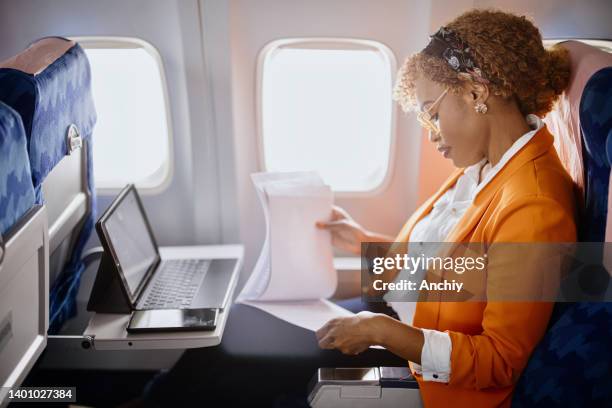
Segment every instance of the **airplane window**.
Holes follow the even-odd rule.
[[[142,189],[154,189],[159,188],[168,181],[170,170],[170,143],[165,83],[160,56],[151,45],[140,40],[116,40],[86,39],[78,38],[77,40],[85,50],[90,63],[92,74],[92,90],[98,118],[95,131],[93,149],[95,182],[97,189],[116,189],[132,182]]]
[[[389,172],[394,134],[394,108],[391,96],[395,62],[393,54],[382,44],[369,41],[331,40],[317,41],[282,40],[269,44],[259,56],[259,89],[260,151],[264,168],[269,171],[289,171],[316,170],[336,192],[369,192],[383,186]]]

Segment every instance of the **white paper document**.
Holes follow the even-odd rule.
[[[341,317],[353,316],[353,313],[325,299],[318,299],[316,300],[288,301],[282,302],[272,302],[244,301],[243,303],[260,309],[278,318],[308,330],[315,331],[324,326],[330,320],[334,318]]]
[[[256,190],[263,209],[266,228],[264,241],[261,252],[253,271],[237,300],[239,302],[251,305],[293,324],[314,331],[332,318],[353,315],[353,313],[325,300],[335,292],[337,284],[337,274],[333,266],[333,255],[330,232],[316,228],[316,222],[330,219],[332,211],[333,199],[332,191],[315,172],[292,172],[290,173],[257,173],[251,175]]]

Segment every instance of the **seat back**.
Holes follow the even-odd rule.
[[[557,146],[566,167],[576,182],[581,204],[578,216],[579,242],[601,242],[602,254],[606,232],[611,230],[608,212],[612,200],[608,199],[610,192],[610,154],[606,154],[606,146],[612,146],[612,56],[604,51],[576,41],[568,41],[562,45],[569,50],[572,63],[572,74],[569,86],[554,111],[546,117],[547,124],[557,136]],[[557,303],[549,329],[533,353],[521,377],[514,394],[513,407],[580,406],[606,406],[612,398],[612,387],[610,375],[612,364],[612,303],[600,302]]]
[[[35,197],[33,188],[25,135],[21,119],[15,111],[6,105],[0,102],[0,180],[2,180],[0,187],[0,234],[5,235],[12,226],[29,210],[35,205]]]
[[[91,77],[89,64],[86,55],[79,45],[63,38],[51,37],[36,41],[20,54],[0,64],[0,99],[19,113],[24,123],[33,182],[37,203],[45,203],[47,207],[51,253],[50,268],[51,289],[50,300],[50,333],[57,332],[64,321],[76,313],[75,300],[83,267],[81,256],[83,248],[92,231],[94,223],[95,193],[93,186],[92,146],[91,137],[96,118],[91,91]]]
[[[48,241],[45,207],[35,204],[35,196],[32,182],[24,129],[20,116],[11,108],[0,102],[0,388],[0,406],[7,402],[8,387],[18,387],[46,345],[48,317]]]

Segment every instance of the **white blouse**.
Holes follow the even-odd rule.
[[[520,137],[503,155],[501,159],[495,166],[491,166],[485,159],[465,169],[463,174],[458,178],[454,186],[447,190],[434,204],[432,210],[415,225],[409,238],[409,243],[430,242],[444,242],[451,231],[458,223],[477,195],[522,147],[526,145],[531,139],[544,125],[543,121],[538,117],[530,114],[525,119],[532,130]],[[450,360],[452,348],[451,340],[448,333],[435,330],[422,329],[425,340],[421,355],[421,365],[413,364],[413,368],[427,381],[448,382],[451,374]],[[405,302],[389,302],[390,306],[398,313],[401,321],[412,324],[416,307],[416,302]],[[478,179],[482,173],[482,180]]]

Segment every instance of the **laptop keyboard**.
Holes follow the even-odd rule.
[[[179,260],[168,260],[164,262],[157,276],[152,284],[152,286],[143,303],[144,309],[161,309],[188,308],[196,294],[206,272],[210,264],[210,260],[194,259],[181,259]]]

